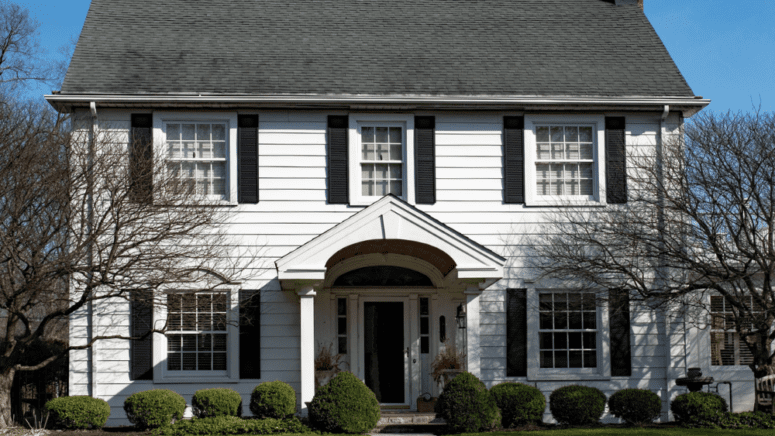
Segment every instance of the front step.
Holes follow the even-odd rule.
[[[436,413],[421,413],[406,411],[383,410],[379,422],[378,420],[377,427],[370,433],[429,433],[438,434],[443,428],[445,424],[444,420],[436,417]]]

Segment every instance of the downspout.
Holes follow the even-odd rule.
[[[88,155],[87,188],[87,234],[90,239],[87,250],[89,270],[88,275],[91,284],[93,277],[92,266],[93,268],[93,245],[91,240],[92,236],[94,217],[94,178],[93,174],[94,156],[96,145],[96,137],[98,126],[98,122],[96,102],[90,102],[91,123]],[[97,356],[96,347],[93,343],[89,348],[88,361],[88,374],[89,380],[88,391],[88,395],[92,397],[96,397],[97,387],[96,358]],[[87,303],[87,343],[90,343],[94,337],[94,313],[93,300],[91,297]]]

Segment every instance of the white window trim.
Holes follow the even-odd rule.
[[[153,127],[154,149],[158,156],[167,156],[168,152],[166,145],[166,123],[182,123],[186,122],[197,123],[207,122],[212,123],[226,123],[227,135],[226,164],[227,168],[226,175],[226,187],[227,191],[225,200],[218,198],[214,204],[231,205],[237,205],[237,136],[238,116],[236,112],[173,112],[155,111],[153,115]]]
[[[360,129],[362,125],[393,126],[402,127],[404,136],[403,159],[405,166],[403,173],[404,192],[401,198],[411,204],[415,204],[414,179],[414,115],[390,114],[349,114],[348,163],[349,178],[348,183],[350,204],[357,206],[368,206],[383,197],[379,196],[363,196],[361,188],[361,140]]]
[[[597,310],[598,340],[597,356],[598,368],[540,368],[539,305],[539,292],[547,291],[574,292],[566,289],[530,288],[527,291],[527,316],[528,333],[527,344],[528,364],[527,379],[533,381],[552,381],[556,380],[571,381],[596,380],[611,380],[610,331],[607,303],[603,303]]]
[[[238,321],[239,299],[239,286],[233,285],[221,285],[213,288],[206,288],[206,291],[219,292],[227,292],[229,304],[227,319],[227,366],[226,375],[214,374],[221,371],[167,371],[167,340],[166,335],[157,333],[153,334],[153,383],[239,383],[239,332]],[[167,310],[165,305],[157,305],[154,311],[154,328],[161,330],[166,326]],[[193,292],[199,289],[185,287],[174,291]]]
[[[525,151],[525,206],[602,206],[606,204],[605,187],[606,176],[605,171],[605,115],[563,115],[525,114]],[[567,196],[538,196],[537,189],[536,163],[537,157],[536,146],[536,126],[545,124],[560,124],[593,125],[594,141],[593,157],[594,159],[593,168],[595,175],[593,182],[593,194],[590,199]]]

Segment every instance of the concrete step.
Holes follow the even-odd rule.
[[[437,434],[441,433],[445,426],[444,420],[436,417],[436,413],[421,413],[405,411],[396,412],[398,411],[383,410],[379,421],[376,428],[370,433],[375,434]]]

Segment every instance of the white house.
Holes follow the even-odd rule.
[[[612,208],[627,201],[626,154],[652,151],[710,101],[694,95],[635,0],[329,0],[93,0],[62,90],[45,98],[58,110],[89,118],[126,138],[150,137],[154,151],[184,150],[169,159],[199,169],[195,176],[235,219],[226,231],[248,244],[262,244],[262,256],[250,281],[226,285],[201,297],[191,291],[171,295],[167,315],[178,320],[174,303],[193,298],[208,298],[206,314],[224,317],[236,310],[239,294],[252,293],[261,321],[252,326],[205,327],[180,323],[146,341],[109,340],[70,355],[70,394],[103,397],[113,408],[108,425],[128,424],[121,405],[129,394],[154,388],[174,389],[188,399],[198,388],[229,387],[243,394],[246,415],[251,389],[263,381],[284,380],[298,391],[302,414],[314,393],[314,357],[324,345],[345,356],[346,367],[376,391],[382,403],[414,409],[421,393],[439,393],[429,374],[429,364],[447,338],[467,352],[467,369],[490,386],[507,380],[533,384],[546,393],[570,382],[594,386],[609,394],[626,387],[648,388],[662,396],[666,419],[670,399],[686,389],[675,385],[691,366],[732,383],[736,412],[753,408],[752,375],[741,349],[731,359],[711,361],[709,334],[681,328],[680,321],[633,305],[625,316],[616,316],[581,293],[536,281],[537,272],[525,268],[526,249],[518,241],[534,232],[559,200],[572,206]],[[93,324],[123,335],[140,333],[139,313],[127,303],[98,309]],[[185,152],[186,140],[224,151],[202,159]],[[71,319],[71,343],[85,342],[83,314]],[[197,351],[189,345],[206,336],[208,347]],[[464,311],[466,326],[459,329],[457,316]],[[582,303],[562,310],[568,300]]]

